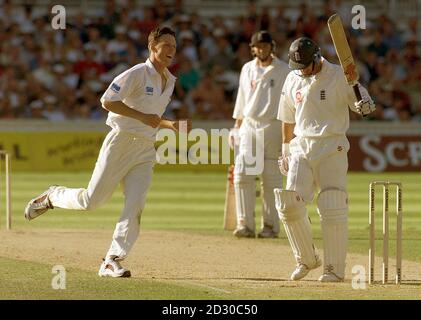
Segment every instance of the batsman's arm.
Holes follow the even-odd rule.
[[[143,123],[154,128],[158,127],[160,125],[161,119],[158,115],[154,114],[149,114],[143,113],[132,108],[131,108],[121,101],[109,101],[105,100],[107,101],[103,101],[102,106],[105,110],[113,112],[117,114],[132,118],[142,122]]]
[[[294,133],[295,123],[290,123],[282,122],[282,134],[283,144],[291,143],[289,142],[295,137]]]
[[[236,119],[234,126],[234,128],[240,128],[242,123],[243,119]]]

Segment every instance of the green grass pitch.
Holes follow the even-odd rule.
[[[174,171],[158,170],[154,174],[153,181],[142,218],[141,230],[156,230],[179,231],[189,234],[201,234],[225,237],[230,236],[229,232],[222,229],[226,176],[225,172]],[[260,299],[265,296],[240,291],[234,296],[184,284],[150,280],[132,279],[126,282],[119,279],[99,279],[95,273],[80,270],[71,290],[65,290],[59,294],[53,290],[37,291],[40,284],[51,282],[51,273],[41,271],[52,267],[31,261],[17,260],[2,256],[0,251],[0,287],[4,286],[5,290],[0,289],[0,299],[27,298],[29,292],[37,292],[36,298],[67,299]],[[90,172],[76,173],[38,173],[14,172],[12,177],[13,197],[13,229],[22,231],[46,229],[66,229],[113,230],[122,205],[123,198],[120,187],[107,204],[91,213],[69,214],[67,210],[56,209],[54,213],[35,220],[28,224],[23,218],[23,209],[27,201],[52,184],[58,184],[70,187],[85,187],[90,179]],[[352,173],[348,174],[348,190],[350,197],[349,236],[349,252],[367,255],[368,251],[368,185],[371,180],[397,180],[403,183],[404,236],[403,243],[403,259],[412,261],[421,262],[421,196],[421,173],[389,173],[385,174]],[[395,193],[391,190],[390,209],[391,216],[390,223],[390,257],[395,256],[395,220],[393,216],[395,205]],[[314,203],[308,207],[313,224],[314,236],[318,247],[322,247],[320,225]],[[378,188],[377,199],[377,239],[381,239],[381,192]],[[309,288],[307,298],[346,298],[327,292],[314,292]],[[385,291],[373,290],[374,297],[355,292],[355,298],[389,298]],[[417,286],[402,294],[396,294],[395,298],[411,298],[412,293],[420,297],[421,289]],[[271,299],[294,298],[286,291],[280,291]],[[2,195],[2,204],[0,226],[4,230],[4,195]],[[260,200],[256,206],[257,226],[260,226]],[[285,234],[282,229],[281,239],[271,240],[287,245]],[[381,241],[377,241],[377,255],[381,255]],[[32,276],[29,281],[26,276],[29,271]],[[120,289],[111,291],[116,285]]]

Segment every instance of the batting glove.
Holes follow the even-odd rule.
[[[282,154],[279,158],[278,160],[278,164],[281,174],[283,174],[285,176],[289,175],[288,174],[289,166],[289,162],[291,157],[289,147],[289,143],[283,143],[282,146]]]
[[[239,129],[237,128],[232,128],[229,133],[228,140],[229,145],[232,150],[233,148],[239,144]]]
[[[287,176],[288,174],[289,166],[290,156],[286,157],[282,156],[280,156],[278,160],[278,163],[279,169],[282,175]]]
[[[358,113],[362,115],[363,117],[369,114],[374,111],[376,109],[374,101],[369,97],[364,97],[363,99],[357,102],[355,102],[355,106]]]

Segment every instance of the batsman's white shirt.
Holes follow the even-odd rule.
[[[290,142],[290,150],[293,157],[307,160],[310,174],[303,180],[303,169],[300,174],[301,178],[297,179],[298,166],[290,166],[287,182],[287,189],[299,191],[304,200],[309,201],[313,199],[315,185],[322,189],[326,186],[335,187],[342,190],[346,190],[346,174],[348,166],[347,155],[349,144],[346,134],[349,127],[349,108],[356,112],[354,104],[356,100],[352,87],[346,81],[341,66],[333,64],[322,58],[322,69],[315,76],[304,78],[292,71],[288,74],[282,90],[279,107],[278,119],[286,123],[295,123],[294,133],[296,137]],[[368,96],[367,90],[360,85],[360,89],[363,96]],[[330,167],[322,164],[330,162]],[[300,161],[293,160],[292,165]],[[329,168],[336,168],[336,171]]]
[[[49,196],[53,206],[67,209],[86,210],[97,208],[110,198],[121,181],[125,198],[123,210],[114,231],[112,242],[106,257],[117,256],[121,259],[125,258],[137,239],[139,232],[140,216],[145,204],[147,192],[150,186],[156,154],[154,146],[155,136],[158,129],[148,126],[137,120],[109,112],[107,123],[112,129],[106,137],[103,143],[90,181],[87,188],[76,188],[57,187]],[[167,79],[166,88],[162,91],[161,82],[161,77],[155,69],[151,61],[147,59],[146,63],[138,64],[115,78],[102,97],[100,102],[109,101],[122,101],[130,107],[141,112],[162,116],[173,92],[175,79],[166,68],[165,73]]]
[[[279,107],[278,119],[286,123],[296,123],[294,134],[298,137],[316,138],[333,136],[334,135],[344,135],[349,127],[349,118],[348,107],[356,112],[354,104],[356,100],[355,95],[351,86],[346,81],[341,67],[333,64],[322,58],[323,63],[321,71],[312,77],[304,78],[291,71],[286,78],[282,91]],[[369,94],[361,85],[360,87],[363,97]]]

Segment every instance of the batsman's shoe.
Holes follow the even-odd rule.
[[[270,227],[264,226],[264,228],[258,234],[258,238],[278,238],[278,233],[273,231],[274,230]]]
[[[128,270],[122,267],[118,261],[116,261],[116,257],[112,258],[114,259],[104,259],[99,270],[98,275],[101,277],[106,277],[108,276],[116,278],[117,277],[131,277],[131,272]]]
[[[235,230],[234,229],[233,235],[239,238],[255,238],[255,232],[244,226],[243,226],[241,227],[240,227]]]
[[[344,280],[345,279],[341,277],[336,274],[332,271],[333,269],[334,268],[330,265],[329,265],[325,267],[325,270],[318,280],[321,282],[343,282]]]
[[[291,275],[291,280],[296,281],[301,279],[305,277],[310,271],[319,267],[322,265],[322,262],[318,255],[315,256],[316,260],[314,264],[308,266],[304,264],[298,264],[296,268],[292,274]]]
[[[54,189],[58,187],[56,186],[50,186],[48,189],[37,197],[29,201],[25,209],[24,214],[25,217],[28,221],[36,218],[44,213],[49,209],[54,209],[54,208],[49,199],[49,196]]]

